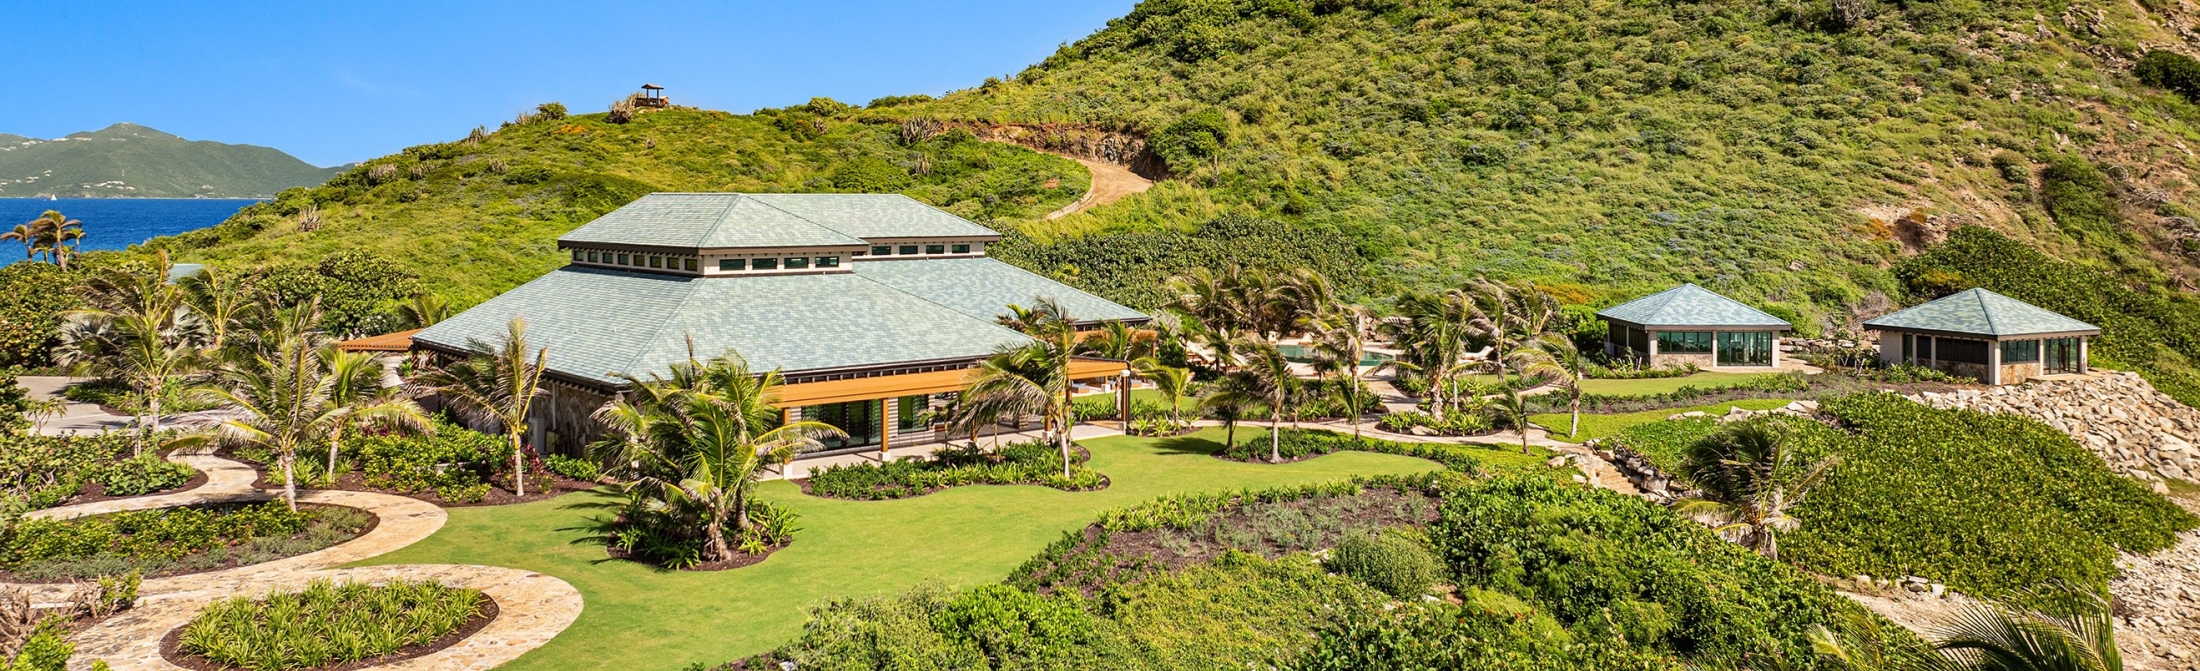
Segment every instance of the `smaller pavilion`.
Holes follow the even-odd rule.
[[[1979,287],[1864,322],[1864,329],[1881,332],[1880,359],[1883,364],[1913,364],[1977,379],[1990,385],[2013,384],[2045,375],[2086,373],[2089,339],[2102,331],[2092,325]]]
[[[1627,355],[1646,365],[1659,367],[1691,364],[1706,370],[1733,368],[1769,368],[1779,366],[1778,342],[1782,333],[1793,329],[1787,321],[1691,283],[1598,311],[1597,316],[1609,325],[1604,347],[1608,356]]]

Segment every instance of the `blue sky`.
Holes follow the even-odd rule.
[[[191,138],[277,147],[319,166],[383,156],[409,145],[456,139],[478,124],[493,127],[540,102],[560,100],[577,112],[600,110],[646,81],[664,85],[676,103],[741,112],[798,103],[820,94],[856,104],[888,94],[940,93],[1020,70],[1132,9],[1134,0],[1075,0],[1070,2],[797,0],[774,2],[388,2],[129,2],[0,0],[0,22],[18,37],[0,76],[0,132],[49,138],[127,121]]]

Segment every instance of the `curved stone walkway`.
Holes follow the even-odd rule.
[[[468,638],[433,654],[370,668],[410,671],[479,671],[493,668],[549,641],[578,618],[583,606],[581,594],[562,579],[528,571],[476,565],[399,565],[352,568],[335,568],[397,550],[431,536],[448,519],[442,508],[409,497],[340,490],[302,490],[299,502],[358,508],[375,514],[380,520],[368,533],[345,543],[295,557],[212,572],[148,579],[141,585],[139,605],[71,637],[78,647],[70,669],[88,670],[95,659],[107,662],[114,671],[182,671],[162,658],[158,647],[168,632],[187,623],[209,603],[236,596],[255,596],[301,589],[314,580],[384,582],[395,579],[430,579],[448,585],[479,590],[497,601],[500,611],[495,621]],[[280,494],[251,487],[258,474],[245,464],[207,455],[171,456],[208,474],[208,483],[187,492],[59,507],[34,514],[63,519],[125,511],[210,503],[271,500]],[[76,588],[65,584],[10,584],[29,591],[35,603],[66,603]]]

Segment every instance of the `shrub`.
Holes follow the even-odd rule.
[[[1150,139],[1150,148],[1166,162],[1172,172],[1189,173],[1207,161],[1217,160],[1230,141],[1229,121],[1219,109],[1209,109],[1182,118],[1164,127]]]
[[[149,452],[139,456],[114,462],[98,470],[91,478],[102,486],[104,494],[111,496],[136,496],[180,487],[195,475],[196,471],[189,465],[167,461]]]
[[[403,647],[430,643],[455,631],[482,614],[487,598],[480,591],[451,587],[430,581],[398,579],[377,587],[357,582],[336,583],[325,579],[315,581],[300,592],[277,593],[261,599],[237,597],[213,603],[184,626],[179,641],[181,651],[202,656],[215,663],[260,671],[285,671],[349,663],[395,652]]]
[[[51,352],[58,343],[59,313],[79,305],[75,289],[79,276],[45,263],[23,262],[0,267],[0,369],[52,365]]]
[[[599,466],[594,461],[582,458],[577,458],[554,454],[546,457],[547,468],[552,472],[572,480],[589,481],[594,481],[601,475]]]
[[[465,491],[479,484],[486,493],[486,475],[493,472],[510,457],[503,439],[438,420],[432,434],[416,435],[394,434],[362,437],[347,444],[347,449],[359,464],[365,486],[403,493]]]
[[[0,431],[0,513],[15,513],[52,507],[77,494],[83,484],[99,470],[133,451],[135,436],[124,431],[84,436],[40,436],[17,432]]]
[[[2158,49],[2149,51],[2140,58],[2133,71],[2134,75],[2144,83],[2172,91],[2191,101],[2200,102],[2200,61],[2177,53]]]
[[[79,579],[136,571],[156,576],[256,563],[318,550],[354,538],[374,522],[370,514],[351,508],[308,506],[294,512],[279,502],[255,505],[220,505],[136,511],[62,521],[40,518],[23,519],[9,532],[0,552],[0,563],[19,577],[36,580]]]
[[[1388,530],[1380,532],[1349,535],[1340,541],[1325,564],[1330,570],[1362,582],[1397,599],[1410,600],[1425,594],[1441,577],[1443,567],[1427,546],[1426,541],[1404,531]]]
[[[549,102],[540,105],[536,108],[537,112],[536,117],[539,121],[550,122],[562,120],[568,116],[568,108],[560,102]]]
[[[833,465],[812,473],[807,483],[811,494],[826,497],[865,500],[893,499],[921,495],[939,489],[976,484],[1039,484],[1072,491],[1094,490],[1106,485],[1104,476],[1083,466],[1087,457],[1073,453],[1073,467],[1069,478],[1063,478],[1059,450],[1046,442],[1028,441],[1009,444],[990,452],[976,445],[944,448],[924,459],[903,459],[884,463],[866,462]]]

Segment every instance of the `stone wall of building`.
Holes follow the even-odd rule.
[[[2115,471],[2153,484],[2158,491],[2166,489],[2159,481],[2161,477],[2200,482],[2200,452],[2193,443],[2200,438],[2200,412],[2159,392],[2136,373],[2110,372],[2077,380],[2035,381],[2025,385],[1922,393],[1910,398],[1937,408],[1957,408],[2034,417],[2067,434],[2098,455]]]

